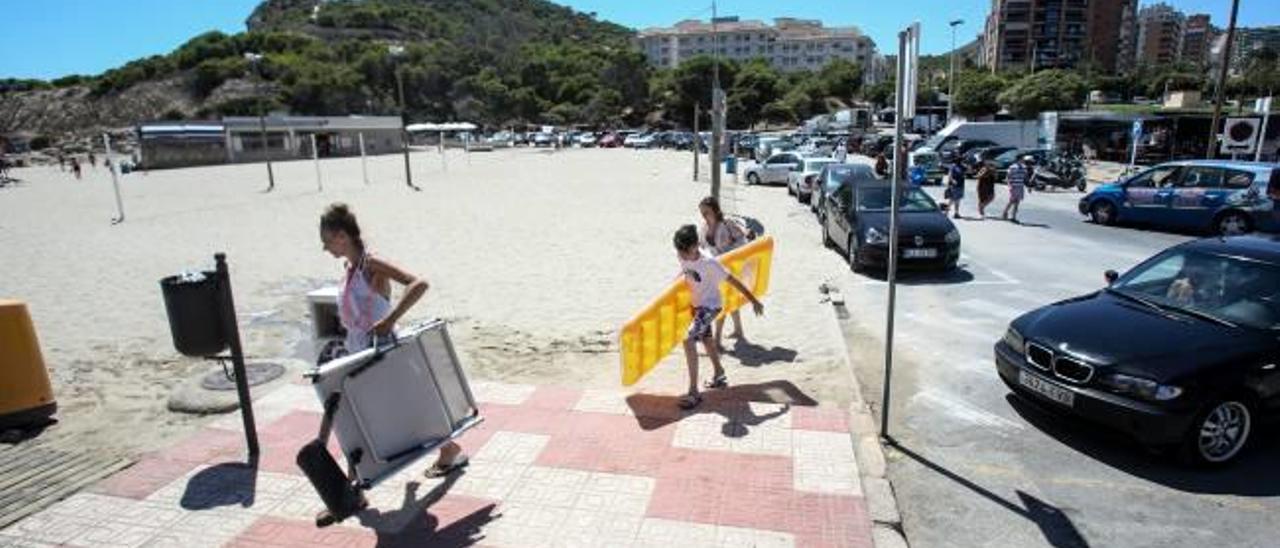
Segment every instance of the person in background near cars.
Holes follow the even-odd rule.
[[[875,160],[875,164],[874,169],[876,176],[883,179],[889,177],[889,168],[888,163],[883,151],[877,153]]]
[[[963,165],[957,160],[952,163],[949,169],[948,178],[947,196],[951,207],[953,211],[953,218],[957,219],[961,219],[960,209],[964,194],[965,177]]]
[[[1009,200],[1004,209],[1002,215],[1002,219],[1010,219],[1009,213],[1012,209],[1012,216],[1011,220],[1016,224],[1018,221],[1017,216],[1019,204],[1023,200],[1025,193],[1025,189],[1029,176],[1029,170],[1026,165],[1026,157],[1020,158],[1009,167],[1006,177],[1006,181],[1009,188]]]
[[[746,230],[733,221],[726,220],[717,199],[709,195],[700,202],[699,209],[704,222],[700,236],[700,246],[714,255],[718,256],[733,250],[745,244],[748,240]],[[746,342],[742,327],[740,312],[735,310],[731,315],[734,329],[729,337]],[[715,326],[715,341],[718,352],[723,353],[722,334],[725,321],[724,318],[717,318]]]
[[[980,169],[977,175],[978,210],[981,218],[986,218],[985,207],[991,203],[994,199],[996,176],[995,170],[988,164],[984,163]]]
[[[841,163],[845,163],[846,161],[848,152],[846,143],[844,140],[840,140],[835,148],[835,157],[836,162]]]
[[[76,179],[80,180],[82,176],[82,170],[81,165],[76,157],[73,156],[71,159],[71,168],[73,172]]]

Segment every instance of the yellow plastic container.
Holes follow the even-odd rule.
[[[40,350],[36,334],[25,303],[19,301],[0,299],[0,428],[12,428],[40,422],[57,411],[48,374]]]
[[[692,320],[691,292],[684,280],[676,280],[620,329],[622,380],[623,386],[631,386],[651,370],[682,341]],[[758,298],[763,297],[768,291],[774,240],[769,236],[751,242],[735,250],[716,258]],[[720,285],[723,305],[721,317],[738,309],[748,303],[744,296],[726,282]]]

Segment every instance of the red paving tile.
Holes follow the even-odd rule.
[[[87,492],[139,500],[143,499],[194,469],[198,465],[189,461],[175,460],[162,457],[157,454],[153,454],[144,457],[132,466],[113,475],[89,488]]]
[[[292,520],[269,517],[264,517],[256,521],[245,531],[224,546],[239,548],[262,547],[292,547],[297,546],[320,547],[373,547],[379,545],[376,535],[371,531],[342,527],[331,527],[318,529],[312,521]]]
[[[666,459],[671,447],[674,428],[650,431],[641,431],[633,417],[603,413],[571,412],[565,415],[565,432],[553,436],[536,461],[538,465],[623,474],[650,476],[656,475]]]
[[[797,493],[792,499],[789,513],[793,522],[793,530],[799,541],[797,546],[871,547],[870,519],[866,513],[865,502],[861,497],[856,497],[803,493]]]
[[[791,408],[793,429],[838,432],[849,432],[847,412],[838,408],[822,406],[812,407],[796,406]]]
[[[245,437],[242,433],[213,428],[203,428],[174,446],[160,452],[158,456],[170,460],[184,461],[198,464],[243,460],[247,455],[247,449]]]
[[[544,386],[537,388],[524,404],[524,407],[555,410],[571,410],[582,397],[584,391],[565,387]]]
[[[709,524],[718,524],[721,518],[722,502],[725,486],[707,479],[686,478],[675,480],[660,477],[651,496],[645,517]]]

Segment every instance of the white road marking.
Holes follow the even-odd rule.
[[[1010,307],[993,302],[975,299],[970,299],[959,302],[958,305],[964,308],[983,314],[1006,321],[1011,320],[1027,312],[1030,308],[1022,309]]]
[[[1013,430],[1022,430],[1024,425],[987,411],[944,391],[936,389],[926,389],[915,394],[911,399],[911,405],[920,404],[936,408],[956,419],[991,428]]]

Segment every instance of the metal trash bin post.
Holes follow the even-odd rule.
[[[185,282],[178,276],[164,277],[160,282],[175,348],[183,355],[231,361],[249,454],[252,460],[259,456],[259,447],[243,353],[239,333],[225,253],[215,253],[216,269],[212,272],[206,272],[203,280]],[[229,348],[231,356],[217,356],[221,351]]]

